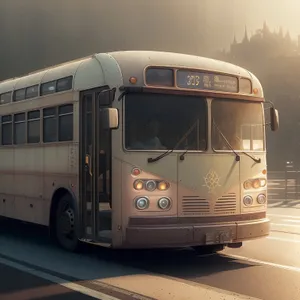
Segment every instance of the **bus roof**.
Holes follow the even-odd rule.
[[[118,63],[123,78],[129,78],[132,76],[143,76],[144,69],[149,65],[177,67],[182,68],[191,68],[228,74],[234,75],[238,77],[244,77],[252,80],[254,86],[258,87],[261,91],[260,97],[263,97],[261,85],[259,81],[254,75],[244,68],[225,62],[209,58],[192,55],[168,52],[156,51],[118,51],[112,52],[96,54],[50,67],[42,70],[38,70],[21,77],[10,79],[0,82],[0,95],[5,93],[35,85],[40,85],[47,82],[70,76],[74,77],[73,89],[78,90],[91,88],[94,86],[85,86],[82,81],[87,84],[93,75],[94,79],[102,77],[102,81],[95,81],[95,87],[101,83],[105,85],[103,72],[107,67],[112,65],[106,62],[113,59]],[[76,76],[78,77],[76,82]]]
[[[148,65],[156,65],[198,69],[207,70],[224,73],[251,78],[249,71],[243,68],[233,64],[218,60],[205,57],[197,56],[193,55],[169,52],[155,51],[119,51],[117,52],[110,52],[109,54],[114,57],[121,67],[121,69],[128,69],[132,66],[139,69],[144,69]]]

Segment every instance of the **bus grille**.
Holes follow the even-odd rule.
[[[237,203],[236,194],[234,193],[230,193],[226,195],[225,195],[220,198],[218,198],[214,207],[214,213],[217,214],[232,214],[236,213]]]
[[[208,201],[206,199],[200,198],[196,196],[195,197],[191,196],[184,196],[182,199],[182,211],[183,215],[187,215],[191,216],[198,215],[205,215],[209,214],[210,210],[210,206]]]

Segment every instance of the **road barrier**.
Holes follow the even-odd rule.
[[[268,202],[288,202],[300,200],[300,170],[295,169],[293,162],[287,162],[285,171],[268,171]]]

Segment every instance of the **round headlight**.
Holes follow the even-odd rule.
[[[260,187],[262,187],[266,186],[267,182],[267,180],[263,178],[261,179],[260,180]]]
[[[160,191],[164,191],[168,189],[169,188],[169,184],[165,181],[160,181],[158,184],[158,188]]]
[[[163,197],[164,198],[160,198],[158,201],[158,205],[160,209],[164,210],[168,209],[171,205],[171,202],[169,198]]]
[[[136,204],[136,208],[140,210],[143,210],[149,207],[149,200],[145,197],[140,197],[142,198],[138,198],[135,203]]]
[[[244,182],[244,189],[251,189],[252,187],[252,182],[249,180],[248,180]]]
[[[248,195],[243,198],[243,202],[245,206],[249,206],[252,205],[253,201],[253,198],[250,196]]]
[[[146,190],[150,191],[154,191],[156,188],[156,182],[153,180],[148,180],[145,185],[146,189]]]
[[[136,180],[134,183],[134,188],[137,190],[142,190],[144,186],[144,184],[142,180]]]
[[[257,202],[260,204],[265,204],[267,199],[266,200],[266,196],[263,194],[261,194],[257,196]]]
[[[260,188],[260,180],[258,179],[256,179],[252,182],[253,188],[258,189],[256,188]]]

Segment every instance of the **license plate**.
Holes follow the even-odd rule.
[[[207,245],[220,244],[224,244],[232,242],[232,234],[231,230],[226,230],[228,231],[222,231],[212,232],[206,233],[206,243]]]

